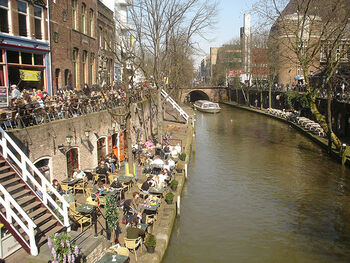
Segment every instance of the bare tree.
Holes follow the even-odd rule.
[[[329,106],[328,111],[328,122],[325,115],[321,114],[317,106],[316,99],[320,92],[325,89],[328,91],[328,99],[330,104],[332,89],[332,80],[334,75],[341,64],[342,60],[349,49],[349,19],[350,13],[348,0],[293,0],[289,1],[279,0],[258,0],[253,8],[256,14],[260,15],[260,20],[264,26],[271,26],[270,37],[270,41],[276,49],[274,53],[275,65],[280,66],[285,64],[294,65],[289,71],[294,70],[303,79],[307,96],[313,115],[328,136],[330,147],[332,143],[344,158],[344,148],[340,140],[333,131],[331,126],[330,119],[331,114]],[[320,75],[324,80],[318,85],[311,85],[311,77],[315,75]],[[275,67],[273,71],[279,72],[281,69]]]
[[[155,87],[157,96],[155,99],[157,107],[157,121],[158,141],[161,142],[162,138],[163,112],[163,101],[161,91],[166,86],[163,80],[169,73],[169,61],[174,62],[174,56],[178,55],[178,49],[173,48],[174,40],[182,42],[182,48],[186,50],[194,46],[193,37],[196,35],[202,35],[205,29],[213,25],[215,19],[216,9],[216,2],[211,0],[134,0],[129,10],[130,16],[129,15],[130,23],[129,33],[135,40],[135,44],[132,52],[134,56],[132,64],[134,71],[140,70],[146,80],[151,80]],[[188,61],[188,52],[184,53]]]

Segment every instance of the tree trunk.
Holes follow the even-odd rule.
[[[249,108],[250,106],[250,100],[249,91],[249,87],[247,87],[246,92],[246,103]]]
[[[332,140],[330,134],[331,136],[332,128],[331,106],[332,98],[332,94],[331,89],[329,86],[327,89],[327,126],[329,131],[331,131],[327,134],[328,140],[328,153],[330,154],[332,151]]]
[[[342,147],[342,143],[332,130],[333,129],[328,129],[328,125],[325,116],[320,113],[317,107],[316,102],[316,96],[309,93],[307,96],[310,104],[311,111],[315,117],[317,122],[318,122],[323,129],[325,133],[329,136],[332,142],[335,146],[336,148],[339,152],[341,155]]]
[[[271,85],[269,85],[269,108],[272,108],[272,100],[271,95],[272,97]]]
[[[163,108],[162,97],[161,92],[162,88],[160,85],[157,89],[157,139],[159,143],[162,143],[163,123]]]
[[[263,107],[263,92],[261,88],[260,93],[260,108],[262,111]]]

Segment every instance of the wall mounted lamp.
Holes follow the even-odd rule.
[[[71,147],[72,140],[73,136],[72,135],[68,135],[67,134],[66,139],[67,146],[63,145],[64,144],[60,145],[57,146],[58,150],[64,154],[68,153],[67,152]]]
[[[81,143],[88,142],[89,142],[89,140],[90,130],[86,129],[87,130],[84,130],[85,139],[81,138]]]

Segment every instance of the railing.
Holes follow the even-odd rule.
[[[29,245],[28,243],[18,231],[14,227],[13,229],[22,240],[30,249],[31,254],[35,256],[38,255],[38,249],[36,245],[35,238],[34,229],[36,228],[36,224],[33,221],[12,197],[0,183],[0,191],[3,193],[4,197],[3,199],[0,195],[0,201],[1,205],[5,208],[5,213],[4,217],[10,225],[14,219],[29,237]],[[25,222],[21,220],[11,207],[12,205],[24,220]],[[27,225],[25,224],[26,221]]]
[[[56,190],[52,185],[29,159],[10,137],[1,127],[0,129],[1,136],[0,143],[1,149],[1,153],[5,159],[10,159],[19,171],[19,175],[23,181],[37,189],[42,193],[42,201],[51,212],[62,225],[66,227],[68,231],[70,231],[70,227],[68,215],[68,209],[69,205],[67,201]],[[51,210],[50,206],[57,210],[59,214],[63,217],[63,222],[57,217],[55,213]],[[62,208],[59,206],[55,200],[59,200],[62,205]],[[39,183],[35,178],[35,176],[39,177],[41,182]],[[10,150],[8,146],[12,147]],[[50,194],[47,194],[49,190]]]
[[[162,89],[161,91],[161,95],[165,98],[166,98],[166,101],[170,102],[172,105],[180,114],[186,121],[187,123],[189,118],[189,117],[187,113],[170,97],[166,91]]]

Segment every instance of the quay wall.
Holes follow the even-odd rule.
[[[327,151],[328,149],[328,140],[319,136],[316,135],[296,123],[280,117],[272,115],[263,110],[258,109],[240,105],[234,102],[221,102],[224,104],[233,107],[252,112],[263,115],[270,118],[276,119],[276,120],[284,122],[290,125],[295,129],[308,138],[314,142],[322,148]],[[340,156],[333,150],[331,154],[332,158],[340,162],[342,161]],[[347,152],[345,165],[349,166],[350,168],[350,157],[348,152]]]
[[[179,183],[177,189],[174,193],[174,199],[173,204],[169,205],[165,203],[163,205],[163,210],[159,212],[159,217],[156,224],[155,229],[156,230],[152,233],[156,236],[157,242],[155,253],[151,254],[147,253],[140,258],[140,262],[149,263],[160,263],[163,259],[169,244],[175,220],[177,215],[180,215],[180,211],[177,210],[177,199],[180,195],[180,201],[186,179],[184,171],[180,172],[181,173],[176,172],[175,178]],[[191,124],[188,124],[183,128],[187,130],[183,139],[183,150],[186,154],[186,159],[183,163],[188,165],[190,161],[193,141],[196,138],[192,135],[194,130]]]

